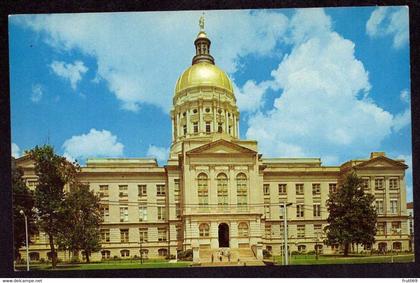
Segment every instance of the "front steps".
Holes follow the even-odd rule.
[[[256,265],[264,265],[263,261],[256,258],[251,248],[220,248],[216,249],[200,249],[199,253],[201,266],[233,266]]]

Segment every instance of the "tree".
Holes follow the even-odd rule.
[[[28,225],[28,236],[34,235],[38,230],[36,224],[36,215],[33,210],[34,206],[34,201],[33,192],[28,189],[23,178],[24,173],[22,168],[16,166],[14,158],[12,158],[12,166],[11,170],[12,176],[12,184],[13,206],[13,211],[14,255],[16,260],[19,256],[19,249],[25,245],[26,241],[25,222],[24,217],[19,213],[22,209],[27,217]]]
[[[64,201],[65,197],[64,186],[75,182],[76,177],[79,167],[76,163],[72,163],[68,161],[63,157],[56,155],[53,148],[49,145],[45,145],[41,147],[36,146],[35,148],[27,152],[32,160],[35,162],[35,173],[38,177],[38,184],[35,190],[34,199],[35,197],[35,205],[38,211],[39,223],[40,227],[48,236],[52,261],[52,267],[55,268],[57,263],[57,255],[55,247],[55,238],[59,235],[61,224],[65,218],[64,209]]]
[[[99,251],[101,247],[100,225],[102,221],[102,217],[100,207],[100,198],[91,191],[89,190],[89,186],[79,184],[74,186],[66,197],[64,211],[66,218],[62,223],[61,233],[59,236],[59,242],[62,246],[75,253],[80,250],[84,252],[86,257],[86,261],[90,262],[89,258],[91,253]]]
[[[329,224],[325,228],[327,235],[326,245],[341,244],[344,248],[344,256],[348,255],[351,244],[361,244],[366,247],[373,244],[375,240],[377,214],[374,205],[374,196],[370,194],[365,194],[363,188],[363,180],[357,176],[353,171],[345,176],[343,181],[338,190],[330,194],[327,204],[329,215],[327,220]]]

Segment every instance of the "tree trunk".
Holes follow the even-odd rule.
[[[50,247],[52,263],[52,268],[55,269],[57,264],[57,260],[56,253],[55,249],[53,236],[50,234],[48,234]]]
[[[344,245],[344,257],[348,256],[350,247],[350,243],[346,242],[342,245]]]
[[[85,250],[86,262],[89,263],[90,263],[89,254],[89,252]]]

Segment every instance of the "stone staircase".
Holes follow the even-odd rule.
[[[264,265],[263,261],[256,258],[251,248],[220,248],[216,249],[200,249],[200,260],[201,266],[220,266],[257,265]],[[213,256],[213,262],[212,259],[212,254]]]

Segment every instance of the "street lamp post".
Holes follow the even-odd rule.
[[[280,205],[283,206],[284,212],[284,248],[285,262],[284,260],[285,265],[288,265],[288,234],[287,217],[287,206],[289,206],[293,204],[284,202],[284,203]]]
[[[29,249],[28,232],[28,228],[27,217],[23,210],[20,210],[20,214],[24,216],[25,222],[25,230],[26,246],[26,259],[27,267],[27,271],[29,271]]]

